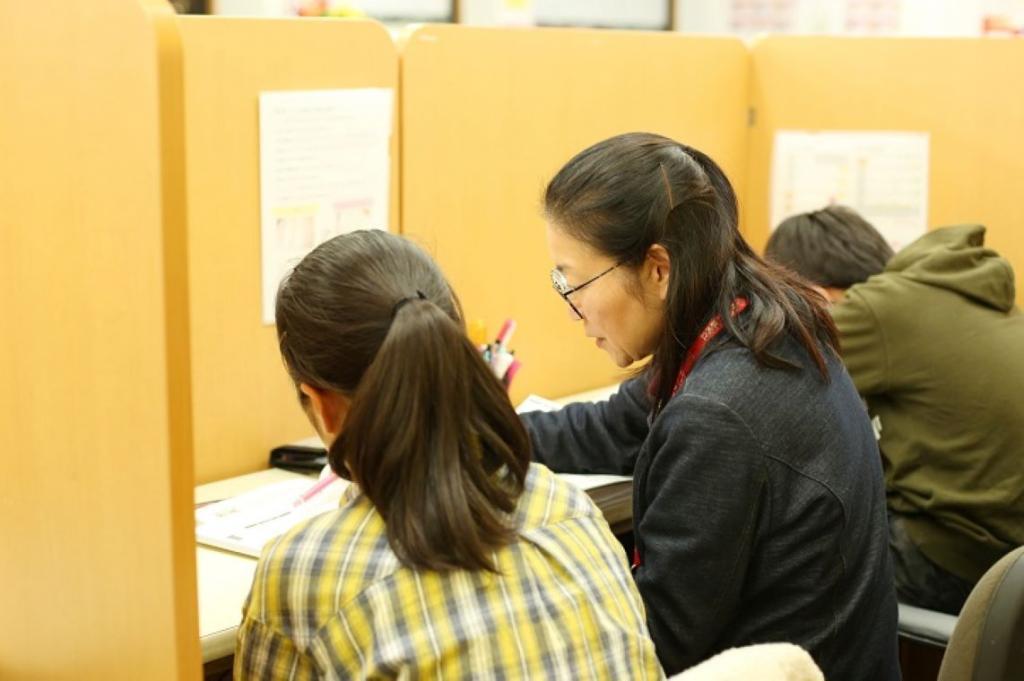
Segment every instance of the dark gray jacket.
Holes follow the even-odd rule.
[[[629,380],[608,402],[572,405],[558,412],[524,414],[537,458],[557,471],[632,474],[634,479],[633,517],[636,543],[643,562],[634,575],[646,605],[649,627],[665,671],[672,675],[728,647],[785,640],[807,648],[830,681],[897,681],[896,604],[887,544],[885,498],[879,454],[867,415],[843,366],[829,353],[830,380],[825,382],[798,343],[786,339],[775,352],[804,367],[800,370],[769,369],[758,364],[748,350],[727,341],[701,356],[683,388],[648,426],[649,402],[641,379]]]

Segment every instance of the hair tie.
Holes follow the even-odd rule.
[[[397,301],[393,307],[391,315],[394,318],[402,306],[414,300],[426,300],[427,296],[421,291],[417,289],[416,296],[408,296]]]

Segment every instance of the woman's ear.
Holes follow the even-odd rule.
[[[644,272],[645,288],[662,303],[667,299],[671,265],[671,258],[666,248],[660,244],[653,244],[648,250],[644,265]]]
[[[338,391],[318,388],[305,383],[299,383],[299,391],[306,399],[307,413],[313,426],[328,448],[343,428],[344,424],[351,402],[349,398]]]

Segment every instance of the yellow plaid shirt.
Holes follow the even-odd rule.
[[[356,486],[350,487],[338,509],[298,525],[263,552],[245,608],[236,649],[234,678],[313,679],[383,678],[470,679],[657,679],[663,676],[646,628],[643,605],[621,548],[591,498],[538,464],[532,464],[516,512],[519,540],[497,551],[494,558],[500,574],[483,571],[424,572],[401,565],[388,545],[383,518]]]

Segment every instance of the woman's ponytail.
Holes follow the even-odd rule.
[[[279,295],[278,324],[283,354],[295,381],[346,392],[352,401],[345,421],[328,454],[331,467],[356,482],[384,518],[391,548],[404,563],[422,569],[496,569],[490,553],[513,539],[511,516],[523,489],[531,455],[529,438],[504,389],[466,335],[457,301],[429,257],[415,246],[394,235],[357,233],[335,239],[360,240],[359,246],[373,245],[370,260],[353,257],[351,251],[366,251],[349,242],[346,252],[350,266],[334,273],[323,269],[323,286],[334,288],[332,301],[310,300],[319,296],[305,285],[312,274],[298,267]],[[281,320],[282,299],[287,285],[294,300]],[[308,323],[315,323],[320,342],[309,343]],[[337,307],[335,315],[324,307]]]

